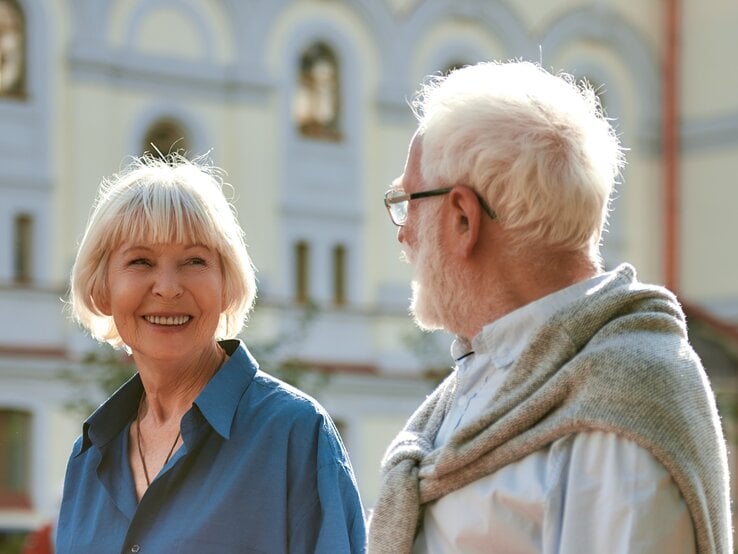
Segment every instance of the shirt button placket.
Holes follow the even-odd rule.
[[[139,553],[141,549],[139,544],[133,544],[131,547],[130,552],[135,553],[133,554]]]

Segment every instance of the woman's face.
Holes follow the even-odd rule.
[[[210,347],[215,346],[215,334],[220,315],[225,307],[223,278],[220,256],[216,251],[203,245],[170,243],[158,244],[146,243],[124,243],[114,250],[109,261],[107,282],[108,294],[99,304],[105,313],[113,317],[121,338],[136,356],[153,361],[194,360]]]

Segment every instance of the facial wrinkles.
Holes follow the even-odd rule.
[[[216,253],[199,244],[151,245],[138,245],[120,246],[112,257],[108,280],[113,302],[111,308],[116,327],[124,342],[134,351],[145,350],[150,353],[163,350],[163,342],[158,342],[156,348],[151,339],[152,329],[187,329],[181,336],[188,344],[197,345],[212,342],[214,330],[218,323],[222,307],[223,287],[220,271],[220,261]],[[178,335],[169,333],[167,340],[173,345]],[[142,320],[149,326],[141,326]]]

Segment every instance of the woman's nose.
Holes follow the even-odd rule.
[[[154,294],[163,298],[175,298],[181,295],[183,290],[179,274],[175,268],[160,268],[156,274],[153,290]]]

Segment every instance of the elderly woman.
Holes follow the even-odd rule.
[[[69,460],[57,533],[58,553],[173,552],[349,553],[363,551],[365,535],[362,509],[350,463],[331,419],[316,401],[261,371],[242,341],[231,339],[239,333],[255,297],[254,271],[234,212],[222,193],[217,170],[175,156],[164,160],[139,158],[130,168],[103,184],[78,252],[71,278],[71,307],[76,318],[97,339],[128,350],[139,372],[87,419]]]

